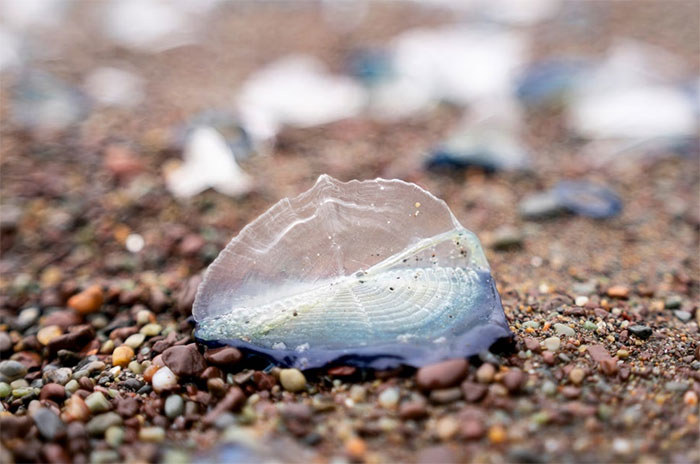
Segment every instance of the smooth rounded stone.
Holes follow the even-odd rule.
[[[529,195],[523,198],[518,205],[519,212],[522,217],[528,219],[537,219],[553,217],[563,213],[564,209],[561,205],[557,197],[552,192],[542,192]]]
[[[12,390],[9,384],[8,384],[4,382],[0,382],[0,398],[4,398],[10,395]]]
[[[160,393],[164,391],[170,390],[174,388],[178,385],[178,380],[177,376],[173,373],[171,369],[167,367],[162,367],[154,374],[151,382],[153,389],[156,393]]]
[[[99,350],[100,354],[110,354],[114,351],[115,345],[114,341],[111,339],[109,339],[103,343]]]
[[[94,285],[68,299],[67,306],[70,308],[85,316],[94,313],[99,310],[104,300],[104,295],[102,289],[99,285]]]
[[[141,365],[138,361],[134,360],[128,364],[128,370],[137,375],[141,374],[143,370]]]
[[[597,329],[597,325],[593,322],[589,320],[586,320],[584,323],[583,328],[587,330],[592,331]]]
[[[70,380],[72,376],[72,370],[69,368],[60,368],[56,369],[46,369],[42,377],[43,377],[46,383],[54,383],[62,385],[66,385]]]
[[[124,342],[124,345],[128,346],[134,349],[136,349],[142,345],[145,340],[146,336],[142,333],[131,334]]]
[[[137,312],[136,317],[136,321],[139,326],[143,326],[149,324],[155,317],[154,315],[151,311],[143,309]]]
[[[449,440],[455,436],[459,429],[459,423],[454,417],[450,416],[446,416],[438,420],[435,427],[436,433],[439,439],[443,441]]]
[[[538,329],[540,326],[541,325],[539,321],[529,320],[531,321],[527,321],[522,324],[522,327],[526,329],[530,328],[534,329]]]
[[[19,330],[24,330],[29,327],[35,324],[40,316],[40,312],[38,308],[34,307],[30,307],[25,309],[20,312],[16,320],[16,325]]]
[[[643,340],[647,339],[651,336],[653,332],[651,328],[647,326],[641,325],[633,325],[628,327],[628,331],[633,335]]]
[[[155,336],[160,334],[162,330],[162,326],[156,323],[149,323],[144,326],[140,329],[140,333],[146,336]]]
[[[689,384],[685,382],[677,381],[670,381],[665,383],[665,388],[667,391],[674,392],[684,392],[689,389]]]
[[[68,418],[67,420],[85,421],[90,415],[90,411],[82,398],[78,395],[73,395],[66,400],[64,411]]]
[[[139,440],[146,442],[159,443],[163,442],[165,438],[165,430],[161,427],[142,427],[139,432]]]
[[[484,363],[477,369],[476,376],[478,382],[483,384],[487,384],[492,382],[496,373],[496,369],[493,365],[488,363]]]
[[[217,397],[223,397],[227,390],[227,385],[225,381],[220,378],[215,377],[207,380],[207,388],[211,394]]]
[[[191,376],[189,377],[199,376],[205,370],[207,366],[203,356],[199,352],[195,344],[174,346],[167,349],[161,355],[163,363],[175,374],[179,376]]]
[[[431,402],[439,404],[446,404],[462,399],[462,392],[459,387],[452,387],[452,388],[433,390],[430,393],[429,397]]]
[[[51,326],[44,327],[37,332],[37,339],[41,344],[45,346],[49,344],[52,340],[63,334],[62,330],[59,326],[55,325],[49,325]]]
[[[413,400],[401,404],[399,410],[399,417],[404,420],[414,420],[422,418],[427,416],[428,412],[425,400]]]
[[[555,331],[557,335],[562,336],[573,337],[576,335],[575,330],[564,324],[559,323],[555,323],[553,326]]]
[[[285,390],[292,392],[299,392],[305,390],[306,386],[306,379],[303,373],[297,369],[282,369],[280,372],[280,376],[279,380]]]
[[[586,373],[584,369],[578,367],[574,367],[569,373],[569,378],[573,384],[578,385],[580,385],[583,381],[586,375]]]
[[[350,388],[349,395],[352,400],[356,403],[361,403],[365,401],[367,394],[367,390],[364,386],[355,384]]]
[[[85,398],[85,402],[89,409],[91,413],[96,414],[108,411],[111,409],[111,405],[103,393],[98,391],[93,393],[89,395]]]
[[[514,393],[518,391],[522,388],[526,381],[527,377],[523,371],[517,368],[513,368],[504,375],[502,380],[503,384],[509,392]]]
[[[7,332],[3,331],[0,331],[0,353],[2,353],[9,352],[12,348],[13,345],[12,340]]]
[[[19,379],[10,383],[10,387],[13,389],[24,388],[26,388],[30,386],[28,382],[24,379]]]
[[[443,389],[453,387],[457,385],[466,377],[468,370],[468,362],[464,359],[454,359],[426,366],[419,369],[416,375],[416,382],[419,388],[423,390]]]
[[[122,345],[116,348],[115,348],[112,354],[112,364],[115,366],[126,367],[134,358],[135,354],[133,348],[126,345]]]
[[[118,452],[114,450],[96,450],[91,452],[90,457],[90,464],[112,464],[120,462],[120,456]]]
[[[517,228],[509,226],[503,226],[494,231],[489,244],[494,250],[507,250],[521,246],[524,239],[523,232]]]
[[[7,360],[0,362],[0,381],[7,382],[12,382],[12,381],[25,376],[27,373],[27,369],[25,365],[17,361],[13,360]]]
[[[93,436],[98,436],[103,435],[108,428],[114,426],[121,426],[123,423],[122,417],[115,412],[107,412],[92,418],[86,425],[86,429],[87,433]]]
[[[683,322],[687,322],[691,320],[692,316],[690,312],[682,310],[677,310],[673,312],[673,313],[676,318]]]
[[[32,415],[32,419],[33,419],[41,436],[47,440],[50,441],[65,434],[66,430],[66,427],[62,420],[54,412],[47,408],[38,408]]]
[[[584,295],[585,296],[577,296],[574,301],[575,305],[581,307],[585,306],[589,301],[589,299],[588,297]]]
[[[65,387],[59,384],[55,383],[50,383],[43,386],[41,390],[40,397],[41,400],[51,400],[56,402],[60,404],[65,400],[66,396],[66,391]]]
[[[488,391],[488,386],[474,382],[468,381],[464,381],[461,385],[462,394],[466,401],[473,403],[479,401],[485,397]]]
[[[557,392],[557,388],[556,384],[549,380],[546,380],[542,385],[541,389],[544,394],[548,396],[552,396]]]
[[[683,299],[680,295],[670,295],[665,298],[664,305],[665,309],[677,309],[681,307]]]
[[[581,180],[564,180],[557,183],[551,191],[561,206],[578,215],[599,219],[610,218],[620,213],[623,207],[622,201],[614,191],[604,186]]]
[[[73,379],[72,379],[65,384],[66,391],[72,394],[73,393],[79,389],[79,384],[77,380]]]
[[[397,407],[400,397],[398,388],[391,387],[384,390],[378,397],[378,401],[379,405],[386,409],[394,409]]]
[[[173,419],[183,414],[185,405],[183,400],[181,396],[177,395],[171,395],[166,399],[164,407],[165,414],[168,418]]]
[[[543,343],[546,350],[551,352],[555,352],[559,350],[561,345],[561,339],[558,337],[550,337],[546,339],[545,339]]]
[[[34,394],[34,389],[33,389],[29,387],[19,387],[21,388],[16,388],[12,390],[12,396],[16,398],[19,398]]]
[[[115,448],[119,447],[124,441],[125,433],[123,427],[119,426],[110,426],[105,432],[105,440],[110,447]]]
[[[206,361],[210,364],[222,367],[230,367],[239,363],[242,359],[242,355],[240,351],[233,347],[224,347],[220,348],[207,350],[204,355]]]

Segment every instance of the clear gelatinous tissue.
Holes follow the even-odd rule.
[[[193,306],[197,338],[205,342],[234,345],[248,352],[260,354],[279,364],[311,369],[333,363],[383,369],[400,365],[420,366],[445,359],[474,355],[490,347],[496,341],[511,335],[489,267],[477,237],[458,222],[445,203],[417,185],[398,180],[351,181],[344,184],[324,174],[308,192],[280,201],[245,228],[226,247],[208,269]]]

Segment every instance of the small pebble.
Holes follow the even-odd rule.
[[[45,346],[49,344],[52,340],[63,334],[62,330],[59,326],[55,325],[50,325],[39,330],[37,334],[37,339],[41,344]]]
[[[86,425],[86,429],[87,433],[93,436],[100,436],[104,434],[107,429],[113,426],[121,426],[123,422],[122,417],[115,412],[107,412],[94,417]]]
[[[478,369],[476,373],[476,377],[478,382],[483,384],[487,384],[492,382],[494,378],[496,371],[495,367],[488,363],[483,363]]]
[[[138,436],[140,440],[145,442],[160,443],[165,440],[165,430],[161,427],[144,427],[140,429]]]
[[[508,371],[504,376],[502,381],[504,385],[509,392],[514,393],[520,390],[524,385],[526,380],[526,376],[524,372],[517,368],[515,368]]]
[[[363,403],[366,399],[366,389],[364,386],[355,384],[350,389],[349,395],[352,400],[356,403]]]
[[[367,446],[365,442],[360,438],[356,436],[351,436],[345,443],[345,451],[352,459],[357,460],[363,460],[364,457],[367,451]]]
[[[493,444],[500,444],[504,443],[507,439],[507,433],[504,427],[500,425],[495,425],[490,427],[488,431],[488,437],[489,441]]]
[[[561,345],[561,341],[560,338],[555,336],[556,337],[550,337],[544,340],[544,347],[547,351],[554,352],[558,351],[559,350]]]
[[[82,315],[86,315],[94,313],[101,307],[104,298],[102,290],[99,285],[94,285],[71,297],[67,302],[67,306],[73,309]]]
[[[575,299],[575,305],[581,307],[585,306],[588,303],[589,299],[587,296],[577,296]]]
[[[140,363],[138,361],[134,360],[129,363],[128,366],[129,371],[130,371],[135,374],[138,375],[142,373],[142,367]]]
[[[574,337],[575,335],[575,330],[566,325],[559,323],[555,323],[553,326],[555,331],[557,335],[561,335],[569,337]],[[555,351],[557,350],[552,350]]]
[[[609,288],[606,293],[609,297],[614,298],[623,299],[627,299],[629,295],[629,288],[625,286],[621,285],[616,285]]]
[[[166,399],[164,408],[165,414],[168,418],[173,419],[177,417],[182,415],[184,410],[184,401],[181,396],[177,395],[171,395]]]
[[[136,317],[136,321],[139,326],[143,326],[150,323],[155,319],[154,315],[151,311],[142,309],[137,312]]]
[[[633,335],[640,339],[645,340],[649,338],[653,333],[651,328],[643,325],[633,325],[628,327],[629,332]]]
[[[583,325],[584,329],[592,331],[597,329],[597,325],[593,322],[588,320],[586,320]]]
[[[79,389],[79,385],[77,380],[73,379],[66,383],[65,388],[69,393],[73,393]]]
[[[90,415],[90,411],[84,401],[79,395],[74,395],[66,400],[65,405],[64,412],[67,421],[76,420],[74,421],[84,422]]]
[[[578,367],[574,367],[569,373],[569,380],[576,385],[580,385],[585,377],[586,374],[584,369]]]
[[[684,404],[695,407],[698,403],[698,397],[697,395],[694,391],[690,390],[685,393],[683,398]]]
[[[456,434],[459,429],[459,423],[456,419],[451,416],[445,416],[437,421],[436,426],[436,433],[439,438],[444,441],[450,440]]]
[[[114,350],[115,346],[115,344],[113,340],[109,339],[103,343],[99,350],[100,354],[112,354]]]
[[[128,346],[134,349],[136,349],[142,345],[145,340],[146,337],[147,336],[141,333],[131,334],[124,342],[124,345]]]
[[[456,386],[466,377],[468,370],[468,362],[464,359],[454,359],[426,366],[419,369],[416,375],[416,382],[419,388],[423,390],[444,389]]]
[[[386,389],[379,395],[378,400],[379,405],[386,409],[396,409],[399,401],[399,391],[396,387],[391,387]]]
[[[178,380],[176,375],[167,367],[163,367],[158,369],[153,376],[151,381],[153,389],[156,393],[160,393],[164,391],[170,390],[174,388],[178,385]]]
[[[134,350],[130,346],[124,345],[120,345],[119,347],[115,348],[112,354],[112,364],[115,366],[125,367],[133,360],[135,355]]]
[[[691,320],[692,316],[690,312],[682,310],[677,310],[673,312],[673,313],[676,318],[683,322],[687,322]]]
[[[292,392],[298,392],[304,390],[306,387],[306,379],[303,373],[297,369],[282,369],[280,372],[280,376],[279,380],[285,390]]]
[[[162,326],[158,324],[154,323],[149,323],[144,326],[140,329],[140,333],[146,336],[156,336],[160,334],[162,330]]]
[[[0,382],[0,398],[4,398],[10,395],[11,393],[11,389],[10,385],[4,382]]]
[[[124,442],[125,433],[124,429],[120,426],[110,426],[105,432],[105,440],[109,446],[113,448],[117,448]]]
[[[27,374],[27,369],[24,364],[14,360],[6,360],[1,362],[0,363],[0,380],[6,382],[10,382],[16,379],[23,377]]]
[[[97,414],[111,410],[111,404],[107,399],[102,392],[97,391],[91,394],[85,398],[85,403],[92,414]]]
[[[64,422],[51,409],[40,407],[31,415],[36,425],[40,435],[47,440],[51,441],[60,436],[65,434],[66,430]]]

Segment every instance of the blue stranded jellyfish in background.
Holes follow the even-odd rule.
[[[398,180],[351,181],[344,183],[323,175],[311,190],[291,199],[284,199],[239,232],[209,268],[194,303],[193,313],[198,325],[196,335],[204,342],[229,344],[264,356],[282,365],[313,369],[336,361],[361,367],[386,368],[401,365],[420,366],[445,359],[473,355],[489,348],[495,341],[511,335],[485,255],[476,236],[460,224],[444,202],[418,186]]]

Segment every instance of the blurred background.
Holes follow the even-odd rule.
[[[238,230],[281,198],[307,190],[322,172],[340,179],[399,178],[416,182],[447,201],[459,219],[485,242],[497,278],[505,289],[543,283],[555,286],[592,279],[672,283],[665,275],[690,275],[698,269],[698,225],[699,3],[695,1],[644,2],[492,1],[338,2],[244,2],[209,0],[120,1],[2,0],[0,6],[1,137],[0,194],[2,304],[14,309],[41,298],[48,305],[61,301],[61,287],[102,279],[109,285],[132,289],[138,295],[169,297],[191,276],[198,274]]]

